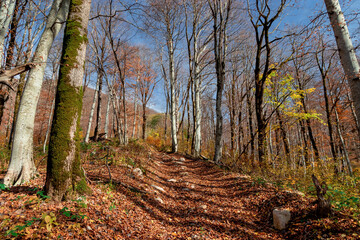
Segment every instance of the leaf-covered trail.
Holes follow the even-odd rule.
[[[314,200],[303,197],[296,193],[277,189],[263,182],[253,180],[247,176],[225,171],[207,161],[186,159],[178,155],[161,153],[156,151],[113,149],[127,157],[128,164],[116,162],[108,168],[104,163],[104,150],[90,149],[94,156],[82,155],[87,160],[84,166],[92,193],[84,198],[57,203],[52,202],[40,191],[45,181],[45,166],[39,169],[40,177],[23,186],[13,188],[0,192],[0,239],[15,237],[19,239],[163,239],[334,239],[358,239],[359,223],[350,218],[339,215],[332,218],[317,220],[313,218]],[[292,218],[286,231],[278,231],[272,228],[271,212],[276,207],[285,207],[291,210]],[[108,181],[111,174],[112,182]]]
[[[143,178],[148,178],[152,183],[146,190],[154,193],[146,197],[146,204],[142,209],[153,218],[157,220],[159,225],[165,227],[168,234],[174,236],[193,239],[214,238],[218,239],[235,238],[249,239],[260,238],[268,239],[272,237],[279,237],[278,233],[270,228],[266,228],[257,216],[257,212],[251,207],[253,201],[260,192],[266,192],[266,190],[255,189],[251,181],[245,176],[240,176],[239,174],[227,173],[203,161],[197,161],[175,156],[170,156],[164,154],[156,156],[153,162],[148,166],[147,175]],[[162,240],[167,237],[161,236]]]
[[[276,239],[283,238],[282,234],[272,228],[266,212],[266,220],[263,213],[259,214],[259,206],[271,196],[275,191],[264,185],[263,187],[256,185],[246,176],[234,173],[226,172],[210,163],[203,161],[186,159],[179,156],[160,153],[154,153],[146,166],[146,175],[138,176],[129,168],[130,178],[125,176],[112,173],[114,182],[124,182],[128,187],[121,186],[116,189],[126,196],[126,201],[130,200],[134,205],[131,212],[127,213],[128,218],[124,220],[129,222],[129,229],[123,232],[123,236],[133,239],[133,238],[144,239],[152,238],[157,239]],[[102,177],[108,177],[105,170]],[[138,193],[132,193],[138,189]]]

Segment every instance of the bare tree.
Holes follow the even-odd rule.
[[[193,106],[193,118],[194,123],[192,151],[193,156],[197,158],[201,155],[201,118],[202,113],[201,104],[202,80],[202,73],[207,64],[206,63],[206,56],[209,51],[208,47],[213,36],[209,30],[211,20],[211,16],[205,0],[198,1],[192,0],[184,1],[186,21],[185,22],[185,31],[188,51],[189,71],[189,79],[191,83]]]
[[[264,110],[264,94],[265,82],[268,77],[276,68],[271,66],[271,57],[272,43],[279,39],[270,40],[271,29],[276,20],[279,18],[288,0],[281,0],[279,5],[273,13],[269,0],[256,0],[254,8],[257,10],[251,10],[250,4],[248,3],[250,19],[255,32],[256,44],[256,51],[254,71],[255,83],[255,109],[257,124],[258,146],[258,158],[261,165],[264,162],[266,153],[266,129],[267,125],[266,116]]]
[[[24,89],[20,104],[15,127],[10,164],[6,175],[4,179],[4,184],[8,186],[18,185],[31,179],[34,175],[36,171],[33,159],[33,136],[36,108],[39,97],[47,59],[51,46],[63,23],[67,17],[69,6],[69,0],[55,0],[48,16],[45,28],[40,39],[32,61],[36,66],[29,72],[29,76]]]
[[[227,50],[227,29],[230,17],[232,6],[233,0],[220,1],[222,0],[208,0],[208,4],[210,8],[213,21],[213,30],[214,52],[216,75],[217,80],[216,99],[216,119],[215,142],[215,146],[214,161],[219,163],[222,156],[222,143],[223,127],[222,104],[222,100],[225,78],[225,66]]]
[[[156,38],[165,40],[168,67],[163,69],[166,73],[166,77],[169,81],[170,118],[171,126],[172,152],[178,152],[178,142],[177,138],[178,122],[178,100],[177,96],[179,89],[177,88],[178,82],[176,71],[176,53],[178,44],[183,36],[183,21],[181,13],[182,11],[182,5],[176,0],[148,0],[148,5],[145,9],[146,15],[146,19],[145,23],[146,27],[146,31]]]

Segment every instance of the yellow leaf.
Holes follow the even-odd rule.
[[[46,223],[50,223],[51,221],[51,217],[48,215],[46,215],[44,219],[44,220]]]

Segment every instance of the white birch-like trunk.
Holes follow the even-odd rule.
[[[3,59],[5,38],[9,30],[10,23],[12,19],[16,0],[1,0],[0,11],[0,69]]]
[[[107,84],[109,91],[109,95],[112,105],[114,112],[113,125],[114,127],[114,119],[116,119],[117,125],[118,123],[117,130],[119,141],[122,144],[123,139],[122,134],[121,127],[118,126],[122,123],[121,122],[119,117],[120,113],[120,108],[117,100],[117,96],[115,91],[112,84],[112,86],[111,86],[107,78],[106,79]],[[115,135],[115,132],[114,133]]]
[[[358,61],[352,43],[346,22],[343,14],[338,0],[324,0],[325,2],[328,14],[334,33],[337,45],[339,52],[341,62],[350,87],[353,103],[354,101],[355,111],[358,119],[359,119],[360,113],[360,69]]]
[[[30,70],[28,79],[25,85],[18,112],[15,128],[10,162],[8,170],[4,180],[4,184],[9,187],[21,184],[30,180],[36,174],[36,168],[33,159],[33,138],[34,124],[37,105],[43,80],[44,73],[49,52],[53,42],[56,36],[60,30],[63,22],[66,20],[69,8],[69,0],[54,0],[51,10],[47,18],[47,22],[43,33],[40,39],[32,62],[36,64],[36,66]]]
[[[98,80],[97,78],[96,88],[94,92],[93,102],[91,108],[87,130],[85,137],[84,143],[88,143],[89,141],[91,129],[93,118],[94,113],[97,99],[99,92],[98,94],[99,89],[100,77],[101,74],[98,74]]]
[[[136,125],[136,120],[137,104],[137,96],[138,92],[137,91],[137,87],[139,79],[139,75],[136,80],[135,87],[134,102],[134,111],[133,126],[132,133],[132,137],[133,139],[135,135]]]
[[[127,110],[126,103],[126,99],[125,82],[122,87],[122,92],[123,96],[122,100],[123,104],[123,117],[124,121],[123,124],[123,140],[124,142],[122,143],[126,145],[128,143],[127,130]]]
[[[168,39],[168,48],[169,56],[170,86],[170,112],[171,128],[172,148],[172,152],[176,152],[178,151],[177,132],[177,120],[176,99],[176,88],[175,75],[174,56],[174,52],[172,39]]]
[[[48,139],[51,127],[51,123],[52,121],[53,115],[55,104],[55,98],[54,98],[51,108],[50,112],[50,116],[49,117],[47,129],[45,139],[43,145],[43,153],[46,153],[46,146]]]
[[[110,104],[110,94],[109,94],[107,102],[106,114],[105,119],[105,125],[104,129],[105,133],[105,139],[108,139],[109,135],[109,130],[108,132],[109,124],[109,120]]]
[[[197,64],[196,63],[195,70],[194,82],[195,102],[194,106],[195,108],[195,125],[194,146],[194,157],[199,157],[201,154],[201,122],[202,118],[201,103],[201,80],[199,76],[199,72]]]

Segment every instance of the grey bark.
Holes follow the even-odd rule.
[[[327,10],[328,14],[334,33],[339,53],[342,66],[347,77],[351,92],[353,103],[354,101],[355,111],[358,119],[359,119],[360,113],[360,68],[350,36],[347,25],[338,0],[324,0]]]
[[[15,6],[16,0],[3,0],[1,1],[0,10],[0,67],[1,67],[3,59],[5,38],[7,34],[9,29],[10,23],[12,19]]]
[[[229,21],[232,0],[228,0],[223,2],[218,0],[212,2],[208,1],[212,16],[214,29],[213,31],[214,45],[214,56],[217,82],[216,99],[216,116],[215,139],[215,151],[213,160],[219,163],[222,156],[222,147],[223,143],[222,139],[223,133],[223,127],[222,104],[222,100],[225,78],[225,67],[227,48],[227,33],[226,35],[228,21]]]
[[[44,142],[43,145],[43,153],[46,153],[46,147],[49,135],[50,132],[52,119],[55,105],[55,98],[54,98],[51,108],[50,112],[50,116],[49,117],[47,129]]]
[[[69,8],[70,0],[54,0],[53,4],[47,19],[46,25],[35,52],[34,57],[32,62],[37,65],[29,72],[29,76],[24,89],[20,104],[15,128],[10,163],[7,173],[4,179],[4,184],[9,187],[14,185],[18,185],[28,181],[35,175],[36,170],[33,158],[33,134],[36,109],[41,89],[44,73],[49,52],[52,44],[56,36],[60,30],[63,22],[66,20]]]
[[[86,143],[88,143],[90,138],[91,127],[92,125],[94,112],[95,110],[96,103],[98,96],[99,92],[100,78],[102,78],[102,73],[98,72],[98,76],[96,86],[96,90],[95,88],[93,100],[90,112],[88,124],[87,130],[84,141]]]
[[[108,130],[109,126],[109,121],[110,105],[110,94],[109,94],[107,102],[106,114],[105,119],[105,125],[104,129],[105,133],[105,139],[108,139],[109,138],[109,134]]]

